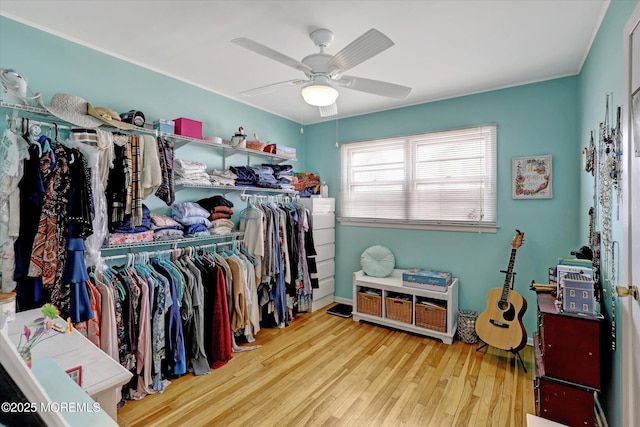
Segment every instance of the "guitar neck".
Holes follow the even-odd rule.
[[[514,267],[517,248],[512,248],[509,262],[504,284],[503,285],[502,297],[501,300],[503,301],[507,301],[509,292],[510,291],[513,274],[513,267]]]

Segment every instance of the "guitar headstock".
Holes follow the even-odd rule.
[[[515,249],[519,248],[522,244],[524,239],[524,234],[526,233],[519,231],[521,230],[516,230],[516,234],[513,240],[512,241],[512,248]]]

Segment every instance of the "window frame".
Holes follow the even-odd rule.
[[[498,228],[497,223],[498,208],[497,185],[497,124],[491,123],[461,128],[432,131],[417,134],[392,137],[346,143],[341,146],[340,161],[340,181],[339,214],[337,218],[341,225],[352,226],[451,231],[496,233]],[[481,176],[491,178],[489,184],[482,184],[483,189],[487,187],[493,198],[480,204],[485,207],[488,202],[493,212],[493,219],[473,221],[449,220],[445,219],[431,220],[421,220],[409,219],[411,208],[415,209],[415,203],[411,203],[411,197],[403,197],[404,215],[403,219],[352,217],[345,215],[345,188],[356,184],[350,183],[351,175],[352,161],[354,150],[376,144],[387,147],[395,145],[402,145],[404,152],[404,178],[402,184],[404,194],[410,194],[409,189],[426,180],[416,178],[416,172],[419,161],[417,151],[420,143],[440,134],[443,136],[447,133],[463,132],[467,130],[471,131],[476,130],[480,133],[489,132],[489,140],[482,145],[487,163]],[[409,154],[406,150],[413,150]]]

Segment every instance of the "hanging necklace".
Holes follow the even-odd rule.
[[[599,197],[601,212],[601,225],[602,229],[601,238],[602,246],[604,249],[604,261],[605,269],[608,265],[609,255],[609,248],[611,244],[612,226],[612,196],[613,182],[612,173],[614,162],[613,151],[612,146],[613,140],[609,123],[609,94],[607,94],[606,103],[605,121],[600,124],[599,149],[600,159],[600,188]]]
[[[616,219],[620,220],[620,207],[622,199],[622,186],[620,185],[621,173],[620,168],[622,152],[622,141],[621,118],[621,107],[618,105],[616,115],[616,126],[614,130],[612,149],[613,163],[611,173],[614,188],[616,191],[616,205],[617,209],[616,214]]]
[[[610,284],[611,302],[611,328],[612,348],[615,352],[616,346],[616,308],[617,286],[618,281],[617,279],[616,256],[616,246],[619,252],[619,245],[617,241],[613,241],[611,249],[612,257],[612,263]]]
[[[593,130],[590,134],[590,138],[589,147],[585,151],[585,171],[590,172],[593,177],[594,174],[596,149],[595,148]]]

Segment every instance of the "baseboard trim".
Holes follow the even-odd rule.
[[[353,300],[351,299],[339,297],[334,296],[334,302],[350,305],[353,305]]]

